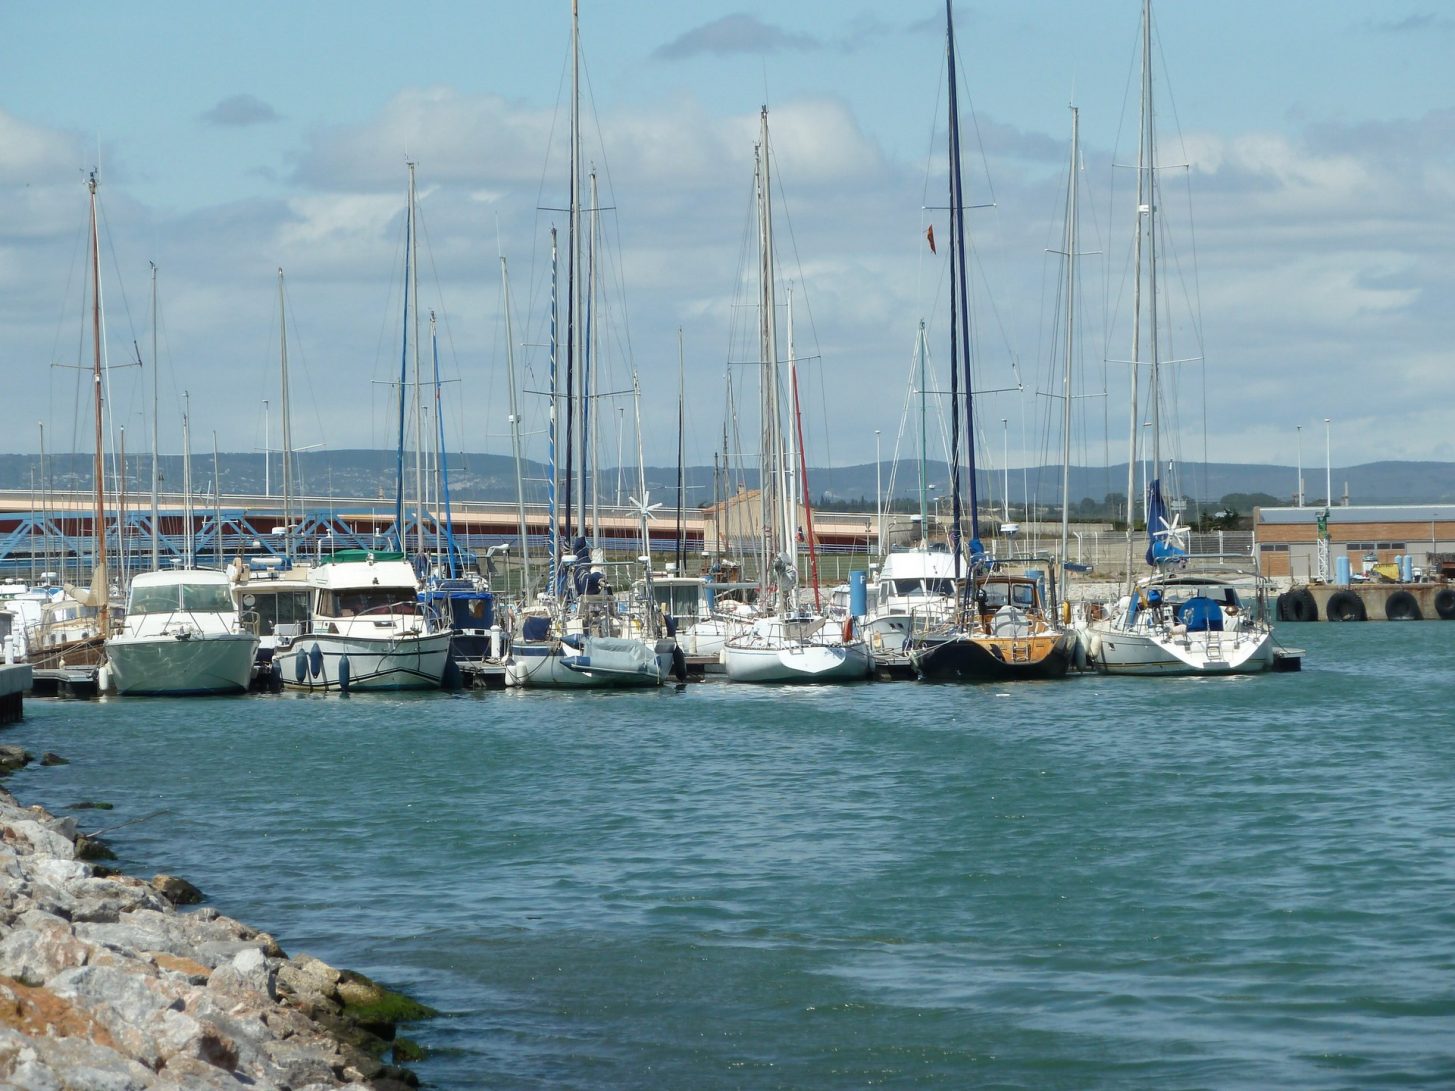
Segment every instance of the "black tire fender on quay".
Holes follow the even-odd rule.
[[[1422,620],[1422,613],[1417,600],[1413,594],[1405,590],[1397,590],[1389,595],[1385,602],[1385,615],[1387,620],[1395,621],[1410,620]]]
[[[1310,622],[1319,620],[1317,603],[1311,591],[1306,586],[1288,591],[1279,597],[1280,616],[1284,620],[1299,622]]]
[[[1326,608],[1327,620],[1335,622],[1344,622],[1363,621],[1367,619],[1367,613],[1362,599],[1352,591],[1343,590],[1333,594],[1328,601]]]
[[[1437,592],[1434,598],[1434,609],[1439,617],[1446,620],[1455,619],[1455,589],[1446,587]]]

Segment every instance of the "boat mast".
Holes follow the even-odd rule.
[[[772,559],[777,547],[779,517],[777,496],[781,487],[776,426],[777,409],[776,339],[772,258],[770,184],[767,139],[767,109],[765,105],[760,112],[760,140],[755,150],[759,241],[760,353],[761,452],[760,471],[760,599],[766,600],[772,577]]]
[[[531,585],[529,557],[529,546],[523,490],[520,418],[517,400],[513,329],[511,313],[509,278],[506,257],[502,254],[500,258],[502,277],[503,302],[505,317],[507,376],[509,398],[511,433],[517,491],[517,505],[518,529],[522,559],[524,588],[528,590]],[[552,420],[555,411],[552,405]]]
[[[158,379],[159,361],[157,349],[158,334],[157,325],[157,265],[151,262],[152,294],[152,352],[153,356],[151,442],[152,449],[151,472],[151,511],[152,533],[151,551],[152,571],[158,571],[160,566],[159,491],[159,418]]]
[[[587,262],[587,285],[581,387],[581,489],[586,487],[588,461],[590,466],[591,496],[591,542],[593,549],[599,547],[599,462],[595,448],[596,434],[591,427],[591,403],[594,396],[593,374],[598,339],[596,315],[597,276],[596,271],[599,236],[599,208],[597,174],[593,167],[590,173],[590,231]],[[584,517],[585,503],[583,494],[582,509]]]
[[[560,528],[557,521],[557,496],[559,471],[557,454],[558,406],[559,397],[558,386],[558,273],[559,259],[557,243],[557,230],[553,225],[550,231],[551,249],[551,280],[549,358],[549,390],[550,404],[548,420],[548,455],[549,469],[547,487],[548,513],[548,565],[549,593],[553,597],[557,594],[558,568],[560,562]]]
[[[677,445],[677,482],[675,542],[674,557],[680,575],[685,565],[685,550],[683,512],[685,485],[684,462],[684,409],[685,387],[685,358],[683,332],[679,325],[677,341],[679,351]]]
[[[798,389],[793,316],[793,296],[790,286],[788,297],[788,357],[794,429],[797,439],[798,458],[805,518],[805,534],[810,563],[810,576],[813,586],[815,610],[821,612],[821,603],[816,550],[813,528],[811,491],[809,485],[808,466],[802,428],[802,420]]]
[[[1126,577],[1128,595],[1134,591],[1133,549],[1137,454],[1139,437],[1139,389],[1140,383],[1144,237],[1152,231],[1153,219],[1151,173],[1152,151],[1149,138],[1151,127],[1150,18],[1150,0],[1144,0],[1142,26],[1141,112],[1137,174],[1137,227],[1134,246],[1133,274],[1134,278],[1132,312],[1131,390],[1127,479],[1127,514]]]
[[[293,453],[291,431],[290,390],[286,334],[286,315],[284,271],[280,266],[277,271],[279,299],[280,329],[280,392],[283,520],[285,557],[291,561],[293,554],[293,540],[294,527],[292,517],[293,491]]]
[[[191,485],[190,440],[190,393],[184,390],[183,395],[184,408],[182,421],[183,437],[183,478],[185,531],[184,538],[184,567],[188,569],[195,567],[194,555],[195,551],[195,515]]]
[[[1066,256],[1066,284],[1065,364],[1062,379],[1062,517],[1061,521],[1059,589],[1062,601],[1068,601],[1066,570],[1069,542],[1069,472],[1071,452],[1072,394],[1072,374],[1074,363],[1076,264],[1078,243],[1079,109],[1072,105],[1072,133],[1065,234]]]
[[[968,473],[967,489],[972,553],[979,552],[978,495],[975,467],[975,447],[971,360],[969,348],[969,272],[966,266],[966,243],[956,67],[952,7],[952,0],[946,0],[949,128],[951,247],[951,335],[952,419],[958,423],[959,404],[956,375],[962,372],[964,383],[964,448]],[[957,424],[952,430],[952,549],[956,556],[956,578],[959,576],[961,528],[959,429]]]
[[[416,215],[415,164],[411,161],[408,165],[408,252],[409,280],[406,290],[413,306],[406,304],[407,310],[412,312],[414,392],[413,397],[415,432],[414,454],[416,495],[416,532],[417,554],[425,555],[424,500],[425,496],[422,454],[425,431],[424,423],[425,409],[422,397],[417,276],[417,220]]]
[[[566,469],[564,503],[564,528],[568,541],[572,536],[572,477],[575,431],[575,380],[580,362],[580,301],[577,280],[580,263],[580,196],[579,39],[579,1],[572,0],[571,54],[572,74],[571,87],[567,272],[566,363]]]
[[[105,486],[104,481],[102,327],[98,217],[96,196],[97,174],[93,170],[88,179],[91,237],[91,259],[93,283],[93,323],[94,337],[93,384],[94,431],[95,449],[93,470],[95,486],[95,505],[93,515],[95,558],[93,585],[100,587],[99,619],[100,631],[103,636],[107,635],[109,616],[109,580],[107,570],[107,549],[105,519]]]
[[[920,400],[919,434],[920,446],[918,469],[920,524],[923,545],[928,549],[929,537],[927,479],[927,403],[926,370],[927,345],[925,321],[922,317],[919,321],[916,348],[918,367],[918,380]]]

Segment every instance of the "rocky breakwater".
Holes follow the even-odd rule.
[[[93,844],[77,831],[76,820],[25,807],[0,790],[0,1086],[41,1089],[287,1088],[295,1091],[353,1086],[390,1091],[418,1085],[414,1074],[383,1059],[408,1044],[394,1039],[394,1021],[434,1014],[363,978],[304,955],[287,958],[273,938],[205,906],[180,912],[163,892],[184,901],[190,886],[160,877],[151,883],[115,873],[81,858]]]

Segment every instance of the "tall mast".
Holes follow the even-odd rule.
[[[558,569],[560,561],[560,528],[557,521],[558,461],[558,316],[558,263],[557,230],[553,225],[550,232],[551,248],[551,281],[549,351],[549,387],[550,403],[548,419],[548,456],[549,468],[547,486],[548,514],[548,559],[549,593],[553,596],[557,593]]]
[[[191,484],[190,439],[190,394],[184,390],[183,395],[184,408],[182,421],[183,431],[183,478],[185,531],[184,536],[184,567],[190,569],[195,567],[195,517]]]
[[[809,482],[806,446],[803,439],[802,420],[798,388],[793,319],[792,292],[790,287],[788,299],[788,355],[792,404],[791,409],[794,421],[793,433],[797,436],[798,455],[805,520],[805,534],[810,563],[810,576],[813,586],[815,610],[822,611],[818,573],[817,558],[812,519],[812,502]]]
[[[458,578],[460,572],[453,529],[452,507],[448,479],[447,451],[443,419],[441,408],[442,388],[435,312],[431,310],[429,318],[433,368],[434,390],[433,404],[436,427],[436,468],[439,479],[437,497],[444,516],[445,555],[447,560],[446,572],[450,578]],[[436,554],[440,552],[439,541],[441,520],[437,518],[435,522],[436,528]]]
[[[762,458],[760,472],[763,555],[759,586],[765,595],[770,580],[773,555],[779,548],[778,537],[785,520],[780,508],[783,491],[781,435],[779,425],[779,385],[776,342],[776,313],[771,201],[771,181],[767,106],[762,106],[760,114],[760,141],[757,153],[758,183],[760,321]]]
[[[919,320],[916,348],[918,367],[918,380],[920,400],[919,433],[920,446],[918,472],[920,524],[922,537],[925,547],[929,545],[928,501],[927,484],[927,403],[926,368],[927,345],[924,318]]]
[[[528,590],[531,586],[529,555],[529,543],[525,511],[523,488],[520,425],[520,417],[518,408],[514,352],[514,339],[511,312],[509,280],[506,258],[502,253],[501,260],[503,302],[505,317],[507,373],[512,444],[516,482],[518,527],[522,560],[524,587]],[[555,408],[552,404],[552,421]]]
[[[107,635],[109,616],[109,580],[107,570],[107,542],[106,538],[103,427],[103,409],[102,324],[98,219],[96,198],[97,176],[93,170],[88,179],[90,211],[92,275],[93,279],[93,319],[94,339],[93,384],[94,431],[95,449],[93,470],[95,486],[95,505],[93,515],[96,559],[92,584],[102,589],[99,607],[100,633]]]
[[[415,444],[414,454],[416,498],[416,531],[417,553],[422,556],[425,552],[424,503],[425,494],[422,455],[425,431],[424,421],[425,409],[422,397],[417,276],[417,228],[415,194],[415,164],[411,162],[408,166],[408,200],[409,280],[407,290],[412,301],[413,329],[413,348]]]
[[[1139,384],[1142,354],[1143,267],[1147,267],[1147,284],[1150,352],[1148,402],[1152,415],[1154,451],[1160,456],[1160,447],[1156,438],[1159,423],[1156,419],[1158,394],[1155,315],[1155,215],[1154,156],[1151,61],[1151,0],[1144,0],[1142,22],[1141,107],[1137,177],[1137,230],[1134,245],[1131,402],[1130,406],[1127,505],[1127,584],[1129,593],[1134,585],[1133,548],[1137,453],[1140,435]],[[1148,508],[1144,498],[1144,513]]]
[[[575,422],[574,387],[580,364],[580,294],[577,283],[580,267],[580,196],[579,37],[579,1],[572,0],[571,54],[572,74],[571,87],[567,269],[566,346],[566,470],[564,504],[564,530],[569,539],[572,535],[572,469],[574,454]]]
[[[291,431],[290,389],[286,333],[286,311],[283,268],[279,267],[277,272],[278,282],[280,326],[280,393],[283,519],[285,556],[291,560],[293,556],[293,540],[294,528],[292,512],[294,496],[293,465],[293,449]]]
[[[151,556],[153,572],[160,569],[159,487],[159,416],[158,381],[159,359],[157,349],[158,336],[157,323],[157,265],[151,262],[152,298],[152,394],[151,439],[152,454],[151,467],[151,490],[150,494],[152,531]]]
[[[597,276],[596,270],[599,238],[599,208],[597,175],[594,169],[590,173],[590,231],[587,262],[587,281],[585,335],[583,342],[583,360],[581,384],[581,478],[583,522],[585,507],[584,492],[587,481],[586,466],[590,465],[591,495],[591,541],[593,549],[599,546],[599,489],[598,470],[599,460],[596,456],[596,432],[592,427],[591,405],[596,381],[594,376],[598,338],[596,314]]]
[[[951,248],[951,333],[952,419],[958,423],[959,406],[957,373],[964,377],[964,449],[968,471],[967,488],[972,552],[979,550],[978,491],[975,468],[975,447],[971,357],[969,349],[969,273],[966,263],[966,243],[956,67],[952,10],[952,0],[946,0],[949,128]],[[952,548],[954,552],[957,578],[959,573],[961,508],[959,486],[960,466],[957,423],[952,429]]]
[[[1069,172],[1065,234],[1066,256],[1066,284],[1065,364],[1062,379],[1062,509],[1058,589],[1063,601],[1067,600],[1066,564],[1069,545],[1069,471],[1071,452],[1072,394],[1072,375],[1074,360],[1076,267],[1078,242],[1079,110],[1073,105],[1071,155]]]
[[[683,570],[685,563],[685,544],[683,530],[683,513],[685,486],[684,473],[684,408],[685,386],[685,360],[683,332],[679,325],[678,334],[678,348],[679,364],[677,440],[677,509],[674,557],[679,573]]]

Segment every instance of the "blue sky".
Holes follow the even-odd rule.
[[[296,442],[338,448],[392,443],[387,382],[397,369],[405,157],[417,159],[425,240],[420,298],[440,311],[451,448],[508,450],[498,246],[511,262],[514,319],[525,386],[544,382],[545,232],[564,200],[564,93],[569,3],[524,3],[149,5],[15,3],[5,6],[0,138],[0,352],[11,381],[9,450],[35,450],[42,420],[52,450],[83,449],[71,369],[79,353],[85,172],[100,162],[108,244],[103,270],[113,363],[149,346],[148,261],[161,270],[163,451],[180,448],[175,406],[189,390],[195,447],[262,447],[265,398],[276,408],[276,267],[287,269]],[[769,103],[781,199],[780,252],[798,300],[810,447],[818,462],[868,462],[879,429],[887,458],[900,432],[916,322],[927,319],[933,353],[944,358],[943,255],[928,256],[921,236],[943,202],[943,9],[939,4],[586,2],[582,14],[589,156],[603,170],[611,275],[603,374],[619,387],[633,363],[644,376],[648,458],[673,458],[677,328],[684,330],[691,460],[706,463],[722,427],[726,362],[747,352],[734,331],[759,103]],[[1452,369],[1455,212],[1455,16],[1436,3],[1164,1],[1157,6],[1161,158],[1178,197],[1192,196],[1176,278],[1200,306],[1181,336],[1199,345],[1171,383],[1180,458],[1293,463],[1301,424],[1305,468],[1322,462],[1323,418],[1332,417],[1335,465],[1389,458],[1455,459],[1443,394]],[[1028,1],[956,6],[963,99],[974,113],[973,199],[996,204],[971,220],[980,269],[977,385],[1025,389],[982,399],[983,463],[1038,461],[1044,456],[1056,304],[1046,250],[1057,245],[1072,97],[1081,109],[1085,173],[1083,335],[1077,461],[1125,458],[1125,290],[1119,282],[1133,222],[1122,163],[1130,161],[1139,4]],[[112,374],[115,413],[136,438],[150,396],[139,368]],[[538,427],[538,399],[523,412]]]

